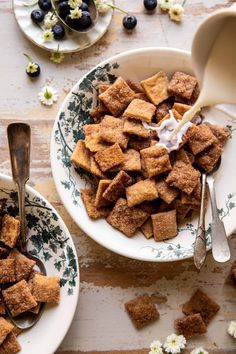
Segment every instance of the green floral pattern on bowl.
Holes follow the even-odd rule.
[[[92,122],[89,112],[97,103],[98,85],[102,83],[113,83],[117,76],[122,76],[126,79],[137,82],[154,74],[161,68],[171,73],[177,70],[192,73],[189,53],[175,49],[159,48],[148,48],[128,52],[109,59],[93,69],[79,81],[65,99],[54,125],[51,143],[51,158],[54,180],[59,194],[66,208],[76,223],[97,242],[117,253],[133,258],[150,261],[172,261],[191,257],[193,253],[193,247],[197,225],[197,217],[179,228],[178,236],[166,242],[154,242],[154,240],[147,240],[139,233],[130,240],[107,224],[105,220],[92,221],[87,215],[80,197],[80,188],[88,187],[92,177],[81,169],[75,170],[70,161],[71,154],[78,140],[84,138],[83,129],[84,125]],[[228,235],[234,231],[236,226],[236,211],[235,204],[236,198],[235,194],[236,190],[234,183],[236,179],[236,168],[230,162],[233,157],[232,147],[235,143],[235,135],[236,123],[216,109],[205,113],[207,121],[214,122],[229,128],[230,132],[230,138],[223,156],[221,168],[216,177],[217,196],[220,216],[224,219],[226,230]],[[211,213],[209,204],[206,216],[206,225],[207,249],[211,247],[210,230]]]

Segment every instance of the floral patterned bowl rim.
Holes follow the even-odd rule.
[[[22,5],[27,2],[30,3],[35,3],[31,0],[12,0],[13,8],[16,20],[21,30],[30,41],[39,47],[48,51],[56,51],[64,53],[71,53],[80,51],[90,47],[100,39],[106,32],[111,22],[114,10],[111,8],[108,12],[104,14],[100,14],[97,22],[93,29],[87,33],[77,33],[70,31],[66,30],[67,36],[63,39],[59,41],[44,42],[42,38],[42,30],[35,24],[31,22],[30,14],[33,9],[37,8],[37,4],[29,7]],[[112,4],[114,0],[111,0]]]
[[[193,248],[197,225],[197,217],[183,225],[179,229],[178,236],[173,239],[162,242],[154,242],[154,240],[146,240],[140,233],[132,238],[128,238],[113,228],[103,220],[94,221],[89,218],[80,197],[80,189],[88,185],[87,174],[81,170],[75,171],[70,162],[70,157],[76,142],[84,137],[82,128],[84,124],[92,122],[88,112],[97,102],[97,87],[99,83],[112,83],[120,75],[136,82],[154,74],[160,69],[166,70],[170,74],[177,70],[193,74],[190,52],[173,48],[142,48],[123,53],[110,58],[99,64],[82,77],[67,96],[60,109],[54,124],[51,141],[51,163],[53,176],[58,193],[67,210],[76,223],[92,238],[103,246],[123,256],[140,260],[160,262],[174,261],[193,257]],[[232,145],[235,145],[235,138],[236,123],[225,113],[217,109],[212,109],[205,112],[206,120],[212,122],[217,122],[222,125],[228,126],[230,130],[230,139],[226,146],[223,156],[221,167],[216,176],[217,196],[220,215],[225,223],[227,235],[231,234],[235,231],[236,209],[236,188],[233,183],[236,179],[236,169],[232,163],[233,153]],[[211,248],[211,241],[210,236],[211,230],[210,225],[211,215],[209,202],[206,217],[207,250]]]
[[[55,276],[59,276],[61,281],[61,297],[60,304],[55,306],[46,305],[45,309],[38,323],[31,329],[20,334],[18,338],[24,354],[53,354],[59,346],[66,334],[71,324],[77,305],[79,293],[79,267],[75,248],[70,234],[65,224],[57,212],[49,202],[40,194],[31,187],[27,186],[26,191],[27,195],[26,200],[26,217],[28,224],[28,248],[29,252],[39,256],[45,265],[48,275]],[[17,195],[14,183],[10,177],[0,173],[0,199],[6,199],[6,212],[13,216],[18,215],[17,199]],[[41,340],[42,336],[46,334],[45,340]]]

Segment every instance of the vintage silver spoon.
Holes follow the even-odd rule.
[[[220,157],[214,169],[207,177],[207,182],[210,196],[212,212],[211,232],[212,246],[212,250],[213,258],[218,262],[225,262],[229,260],[231,256],[227,237],[224,225],[222,221],[221,221],[219,217],[216,199],[215,192],[214,179],[213,174],[217,171],[220,166],[221,162],[221,158]]]
[[[17,186],[19,210],[19,215],[21,224],[20,235],[20,244],[21,252],[36,262],[36,266],[40,272],[46,275],[46,270],[42,261],[37,257],[30,254],[26,249],[27,241],[25,210],[25,185],[29,178],[30,162],[31,129],[29,125],[22,123],[13,123],[8,126],[7,131],[12,172],[13,179]],[[32,327],[39,319],[42,313],[43,306],[42,304],[38,314],[35,314],[28,312],[13,318],[8,310],[8,314],[12,322],[20,329],[26,329]]]
[[[206,256],[206,247],[205,226],[205,202],[206,182],[206,173],[202,172],[201,183],[201,198],[200,211],[198,227],[195,241],[194,246],[194,263],[197,269],[200,270],[204,263]]]

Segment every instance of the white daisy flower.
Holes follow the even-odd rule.
[[[235,338],[236,338],[236,321],[231,321],[229,324],[227,332],[228,332],[228,334]]]
[[[82,17],[82,10],[78,8],[76,8],[70,11],[70,15],[71,19],[78,19]]]
[[[201,347],[199,347],[195,349],[190,352],[190,354],[210,354],[208,352]]]
[[[58,100],[58,95],[57,91],[50,86],[44,86],[40,92],[38,93],[38,97],[41,103],[48,106],[54,105],[52,104]]]
[[[65,57],[63,53],[59,52],[59,47],[58,50],[54,52],[51,52],[50,60],[54,62],[55,63],[61,63],[64,59]]]
[[[150,350],[149,354],[163,354],[162,345],[162,343],[158,340],[156,340],[152,342],[150,346],[151,352]]]
[[[166,352],[172,354],[177,354],[181,352],[181,350],[185,348],[186,344],[186,340],[184,336],[182,335],[181,335],[172,334],[167,337],[165,342],[163,346]]]
[[[173,6],[173,0],[158,0],[158,4],[161,9],[161,10],[165,11],[170,10],[171,6]]]
[[[95,4],[98,10],[98,12],[104,14],[108,12],[111,7],[110,8],[109,4],[107,0],[95,0]]]
[[[171,20],[178,22],[180,22],[181,21],[183,16],[184,10],[183,6],[180,4],[175,4],[169,9],[169,13]]]
[[[50,28],[58,23],[58,19],[55,13],[51,12],[49,12],[45,15],[44,22],[44,26],[46,29],[50,29]]]
[[[43,31],[43,38],[44,42],[49,42],[53,40],[54,38],[53,33],[51,29],[47,29]]]
[[[38,68],[38,64],[35,63],[30,61],[27,66],[26,69],[27,73],[31,73],[32,74],[36,72],[37,72]]]
[[[74,9],[81,6],[82,4],[82,0],[69,0],[68,3],[70,7]]]

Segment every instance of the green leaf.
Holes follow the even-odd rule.
[[[235,203],[231,202],[229,204],[229,208],[230,210],[234,208],[235,207]]]

